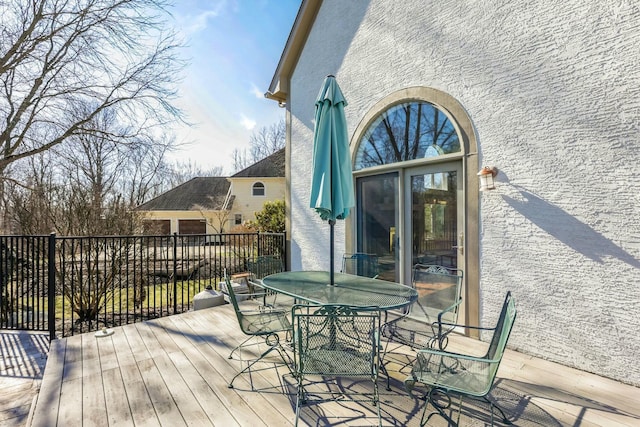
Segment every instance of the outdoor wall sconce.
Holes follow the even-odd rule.
[[[479,176],[480,182],[480,186],[479,190],[482,191],[492,190],[495,189],[495,177],[499,171],[494,167],[485,166],[479,171],[477,175]]]

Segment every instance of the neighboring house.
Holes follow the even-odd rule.
[[[138,211],[143,212],[145,231],[160,234],[206,234],[228,232],[237,225],[255,219],[255,213],[261,211],[265,202],[284,199],[285,190],[284,171],[284,148],[277,152],[237,173],[230,177],[196,177],[137,207]]]
[[[359,251],[377,253],[386,278],[410,284],[412,265],[418,261],[456,266],[465,272],[463,322],[492,326],[508,289],[516,296],[519,314],[509,345],[523,352],[640,386],[640,334],[640,181],[640,50],[635,47],[640,39],[640,7],[634,3],[575,0],[466,2],[304,0],[266,96],[287,108],[287,226],[292,270],[328,269],[329,247],[328,227],[309,207],[315,100],[326,74],[334,74],[348,103],[345,109],[353,163],[356,205],[349,218],[336,224],[336,253]],[[478,173],[484,165],[497,167],[496,190],[479,192]]]
[[[270,156],[236,173],[229,178],[231,184],[230,193],[236,196],[232,209],[232,215],[233,223],[236,224],[255,219],[255,213],[261,211],[266,201],[285,200],[285,149],[283,148]]]

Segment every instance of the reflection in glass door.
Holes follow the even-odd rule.
[[[406,198],[411,207],[406,213],[406,222],[408,229],[407,239],[410,243],[411,265],[418,263],[427,264],[436,264],[456,268],[458,267],[458,255],[462,255],[464,236],[459,222],[463,216],[458,215],[459,201],[461,190],[459,183],[459,167],[450,164],[411,169],[405,175],[405,186],[407,194]]]
[[[378,255],[380,266],[379,278],[392,281],[399,281],[399,273],[397,268],[398,258],[398,237],[397,231],[399,215],[399,182],[397,172],[358,178],[356,182],[357,200],[357,251]]]

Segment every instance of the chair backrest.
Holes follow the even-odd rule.
[[[243,322],[243,318],[241,310],[240,310],[236,295],[233,289],[233,286],[228,276],[225,275],[226,290],[229,297],[229,299],[233,306],[237,317],[240,324],[244,323]]]
[[[231,282],[227,276],[225,276],[226,287],[230,302],[233,306],[241,330],[248,335],[259,335],[261,336],[270,335],[277,332],[290,331],[290,323],[287,318],[287,311],[277,310],[262,310],[257,306],[242,310],[239,305],[236,295]]]
[[[373,278],[377,277],[379,273],[379,260],[377,255],[364,253],[355,253],[351,254],[343,254],[342,271],[344,273]]]
[[[302,375],[309,374],[341,376],[366,376],[377,377],[380,347],[379,343],[380,311],[375,308],[367,309],[342,305],[324,305],[320,306],[304,304],[292,307],[292,318],[294,333],[295,371]]]
[[[265,255],[256,257],[256,259],[248,262],[248,269],[251,274],[252,272],[252,279],[256,279],[260,280],[266,276],[284,271],[284,264],[281,257],[274,255]]]
[[[413,269],[412,283],[419,295],[417,300],[410,308],[410,317],[429,323],[437,322],[439,313],[442,313],[441,320],[447,323],[456,323],[458,315],[461,299],[461,291],[463,279],[463,272],[458,269],[436,265],[416,264]]]
[[[490,360],[500,360],[503,354],[516,317],[516,309],[514,299],[509,291],[505,298],[497,324],[494,330],[487,354],[485,357]],[[496,371],[499,368],[497,363],[496,365],[491,367]],[[495,377],[495,372],[492,373]]]
[[[485,396],[491,390],[509,338],[516,316],[516,307],[510,291],[508,292],[495,328],[477,328],[480,329],[493,330],[493,335],[487,353],[481,357],[430,349],[418,350],[416,363],[412,369],[412,375],[405,381],[405,385],[410,389],[414,386],[416,381],[422,382],[426,385],[467,395],[479,397]]]

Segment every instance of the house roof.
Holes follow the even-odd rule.
[[[252,178],[285,177],[285,150],[284,148],[242,170],[230,177],[196,177],[140,205],[135,209],[142,211],[203,210],[224,210],[233,205],[234,195],[227,200],[230,184],[230,178]]]
[[[285,149],[282,148],[269,156],[238,172],[230,177],[233,178],[244,178],[285,177]]]
[[[270,85],[268,92],[265,93],[265,97],[282,103],[286,102],[289,89],[289,81],[314,22],[323,0],[303,0],[284,48]]]
[[[157,210],[223,210],[230,185],[227,177],[196,177],[176,187],[137,207],[136,210],[150,211]],[[226,206],[232,206],[229,202]]]

